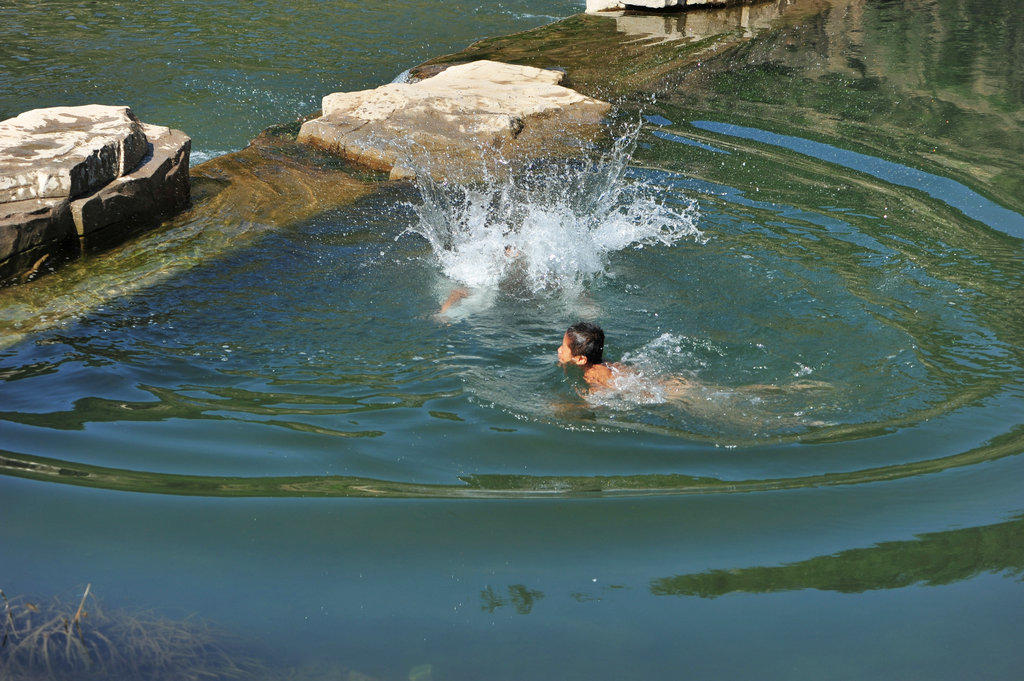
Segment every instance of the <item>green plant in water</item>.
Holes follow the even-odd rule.
[[[225,645],[223,637],[198,618],[171,620],[154,614],[102,609],[88,585],[77,605],[55,598],[47,602],[32,602],[23,597],[8,598],[0,589],[0,678],[9,681],[108,679],[186,680],[251,678],[265,671],[254,659],[233,654]]]

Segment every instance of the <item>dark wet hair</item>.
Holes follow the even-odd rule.
[[[589,322],[579,322],[569,327],[566,332],[569,342],[568,346],[574,356],[585,356],[589,364],[599,364],[603,362],[603,350],[605,338],[604,333],[600,326]]]

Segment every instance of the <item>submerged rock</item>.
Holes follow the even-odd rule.
[[[409,681],[432,681],[433,677],[433,665],[428,663],[419,665],[411,669],[408,675]]]
[[[354,203],[384,184],[367,173],[357,171],[334,156],[295,142],[298,124],[275,126],[257,136],[245,149],[220,156],[189,169],[191,207],[168,222],[158,233],[144,234],[118,248],[94,256],[13,289],[0,290],[0,349],[11,346],[27,336],[52,327],[74,316],[86,314],[118,297],[130,295],[250,244],[269,230],[291,226],[317,215]],[[53,200],[65,210],[64,228],[76,250],[79,243],[68,201]],[[107,233],[120,234],[120,229],[101,229],[84,240],[95,245]],[[19,272],[28,272],[48,251],[29,260]],[[52,254],[39,268],[50,266]],[[0,229],[0,235],[19,234]],[[164,182],[164,187],[170,189],[174,183]],[[178,174],[179,181],[185,182],[184,174]],[[0,250],[9,248],[0,241]]]
[[[454,66],[415,83],[393,83],[372,90],[330,94],[323,99],[323,116],[303,124],[297,140],[323,148],[377,170],[391,171],[392,178],[409,177],[418,166],[442,173],[496,156],[506,159],[551,148],[558,137],[577,132],[588,136],[610,108],[610,104],[586,96],[560,85],[564,72],[483,60]]]
[[[327,211],[353,203],[374,190],[375,183],[360,178],[328,154],[294,142],[294,132],[282,134],[282,129],[289,126],[276,126],[260,134],[244,149],[212,159],[194,168],[192,172],[197,208],[206,219],[213,219],[219,224],[250,223],[272,228],[295,224]]]
[[[0,281],[33,272],[44,261],[54,256],[73,254],[86,244],[77,240],[101,231],[107,244],[143,227],[149,226],[189,205],[190,196],[189,169],[190,138],[182,132],[140,122],[127,106],[90,105],[32,110],[0,123]]]

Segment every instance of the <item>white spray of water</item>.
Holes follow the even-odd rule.
[[[639,405],[663,404],[681,392],[691,393],[693,387],[699,385],[692,381],[692,371],[681,368],[680,364],[691,365],[695,364],[695,357],[690,348],[694,342],[686,337],[670,333],[664,333],[637,349],[623,354],[621,360],[625,368],[613,368],[612,378],[605,390],[593,391],[586,396],[591,404],[618,408]]]
[[[667,400],[667,393],[666,386],[660,377],[649,375],[641,370],[632,368],[624,369],[613,368],[611,380],[605,388],[591,391],[584,396],[591,405],[619,408],[642,405],[664,404]]]
[[[695,202],[680,202],[677,196],[646,180],[625,177],[639,127],[618,139],[609,150],[589,158],[547,162],[511,171],[508,164],[498,164],[499,173],[492,168],[483,181],[463,185],[432,180],[430,173],[423,173],[417,181],[423,201],[412,207],[418,218],[410,230],[428,240],[445,275],[479,291],[511,284],[531,294],[547,290],[577,292],[606,269],[608,254],[624,249],[658,245],[670,246],[682,238],[701,239],[703,235],[696,226],[698,214]]]
[[[727,355],[723,349],[708,339],[673,333],[663,333],[635,350],[623,352],[621,361],[632,366],[636,366],[651,374],[694,373],[708,367],[709,362],[716,362]]]

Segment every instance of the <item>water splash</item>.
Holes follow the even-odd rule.
[[[592,392],[585,396],[589,404],[620,409],[628,409],[634,406],[673,403],[692,398],[699,391],[705,399],[720,391],[700,383],[697,378],[699,369],[707,366],[700,356],[720,351],[708,341],[671,333],[664,333],[634,350],[623,352],[620,365],[615,366],[607,389]]]
[[[685,336],[669,333],[664,333],[635,350],[623,353],[620,366],[613,366],[611,380],[606,389],[590,392],[585,397],[591,405],[627,409],[632,406],[643,405],[663,404],[671,400],[680,385],[684,385],[679,376],[693,377],[694,373],[689,367],[696,362],[692,347],[695,342]]]
[[[528,295],[544,291],[581,292],[588,282],[605,271],[609,254],[625,249],[657,245],[669,246],[684,238],[703,239],[703,233],[697,228],[698,210],[695,202],[674,197],[652,181],[627,176],[627,170],[640,129],[639,125],[618,136],[609,149],[569,160],[537,162],[520,168],[501,161],[484,170],[484,180],[468,184],[437,180],[437,173],[419,172],[417,182],[422,202],[411,206],[417,217],[410,231],[427,239],[445,275],[473,289],[493,290],[504,286]]]
[[[707,366],[706,356],[723,356],[724,352],[708,340],[699,338],[691,338],[685,335],[665,332],[635,350],[623,352],[621,361],[639,368],[649,374],[671,373],[682,370],[693,371]]]
[[[660,377],[636,368],[621,369],[613,367],[611,379],[606,388],[587,392],[584,397],[590,405],[626,409],[635,406],[663,404],[667,402],[670,396],[666,383]]]

